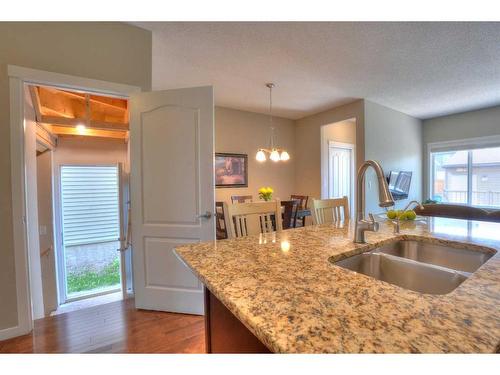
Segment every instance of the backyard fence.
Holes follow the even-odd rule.
[[[500,206],[500,191],[472,191],[472,205],[489,206],[493,207]],[[451,190],[443,190],[443,202],[454,203],[467,203],[467,191]]]

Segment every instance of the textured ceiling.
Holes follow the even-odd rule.
[[[268,93],[265,82],[275,82],[277,86],[274,92],[275,115],[296,119],[360,98],[364,98],[422,119],[500,104],[500,23],[275,23],[162,23],[134,23],[139,26],[153,31],[153,86],[154,90],[205,85],[214,85],[216,105],[262,113],[268,111]]]

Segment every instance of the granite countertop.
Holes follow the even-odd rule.
[[[274,353],[358,353],[362,352],[395,353],[415,352],[436,353],[494,352],[500,350],[500,251],[452,292],[445,295],[431,295],[410,291],[334,265],[328,259],[340,259],[370,250],[382,243],[393,241],[398,237],[442,242],[457,241],[465,243],[470,250],[491,252],[500,249],[500,224],[440,218],[428,218],[422,221],[402,223],[400,235],[394,234],[391,222],[381,221],[379,233],[366,232],[367,244],[353,244],[353,223],[312,226],[263,235],[182,246],[175,251],[217,298]]]

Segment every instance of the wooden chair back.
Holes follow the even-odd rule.
[[[347,196],[341,198],[327,199],[313,199],[312,215],[315,224],[332,223],[336,223],[336,222],[349,219],[349,205]]]
[[[235,195],[231,196],[231,203],[245,203],[252,202],[253,200],[253,196],[251,195]]]
[[[224,202],[220,201],[219,201],[215,203],[216,209],[215,208],[216,223],[216,239],[219,240],[228,238],[227,233],[227,227],[225,219],[224,208]]]
[[[299,200],[299,204],[298,209],[305,209],[307,208],[308,200],[309,197],[306,195],[296,195],[292,194],[290,197],[291,200]]]
[[[298,209],[300,202],[299,200],[290,200],[286,201],[281,201],[281,204],[284,209],[283,214],[283,218],[282,225],[283,229],[296,228],[297,222],[297,215]]]
[[[282,230],[281,203],[278,199],[274,201],[264,202],[240,203],[236,204],[226,205],[227,218],[226,223],[229,223],[228,238],[240,237],[262,233],[266,233]]]

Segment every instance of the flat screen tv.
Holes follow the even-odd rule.
[[[392,195],[394,200],[399,200],[408,198],[412,176],[412,172],[406,171],[391,171],[388,179],[389,189]]]

